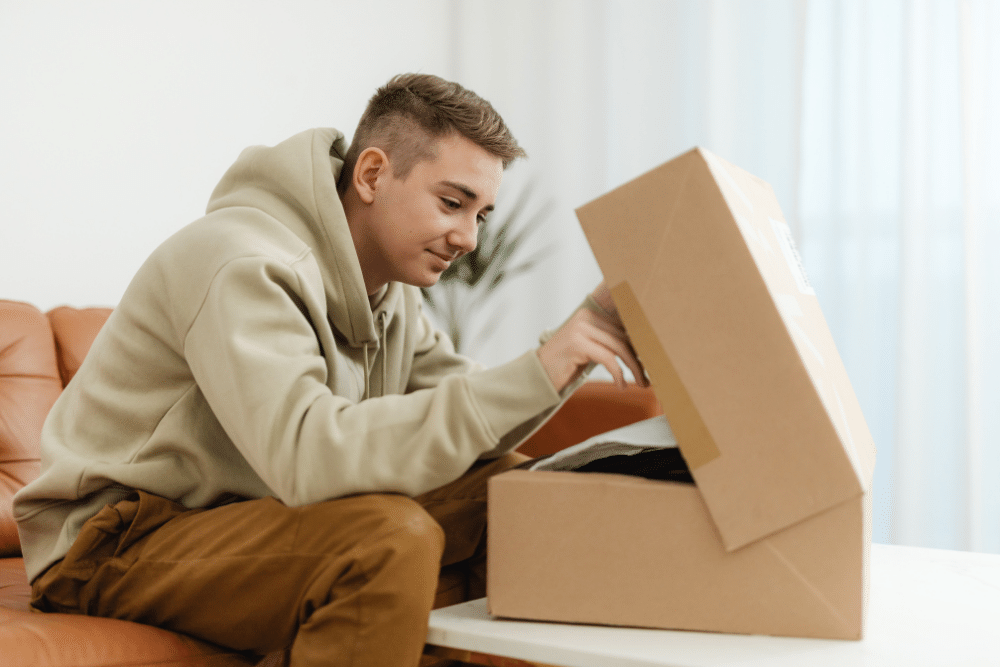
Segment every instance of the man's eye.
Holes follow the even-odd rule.
[[[440,198],[448,208],[453,209],[458,209],[461,207],[461,203],[457,200],[446,198]]]
[[[477,218],[478,223],[481,224],[485,223],[487,220],[487,216],[484,214],[480,214]]]

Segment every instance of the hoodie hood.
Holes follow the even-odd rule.
[[[212,194],[206,212],[210,214],[227,208],[248,207],[260,210],[287,228],[313,250],[321,273],[331,322],[354,348],[378,343],[379,335],[345,213],[337,191],[337,181],[347,149],[343,133],[329,127],[302,132],[272,147],[258,146],[247,148],[223,177]],[[392,313],[403,287],[397,283],[390,283],[376,310]]]

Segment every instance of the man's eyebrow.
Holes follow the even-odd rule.
[[[453,188],[461,192],[473,202],[478,199],[477,193],[467,186],[463,185],[463,184],[451,181],[442,181],[441,183],[446,186]],[[483,209],[488,212],[494,210],[494,205],[490,204]]]

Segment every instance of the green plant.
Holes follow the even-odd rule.
[[[501,214],[502,202],[498,201],[497,211],[480,227],[477,248],[453,262],[433,287],[421,289],[427,306],[437,317],[459,352],[468,353],[470,343],[484,344],[495,328],[481,325],[476,333],[469,331],[476,313],[493,305],[492,294],[503,283],[530,270],[542,260],[549,250],[549,246],[540,247],[522,259],[518,255],[536,233],[542,221],[550,214],[553,207],[552,202],[546,203],[525,218],[532,195],[532,186],[528,184],[519,191],[510,208]]]

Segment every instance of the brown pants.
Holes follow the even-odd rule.
[[[291,509],[273,498],[249,500],[207,509],[189,509],[143,491],[104,509],[87,522],[68,554],[33,583],[32,605],[40,610],[120,618],[171,629],[235,649],[265,653],[290,647],[291,665],[416,666],[420,660],[430,610],[445,591],[439,591],[439,581],[462,582],[456,599],[471,599],[485,595],[486,482],[488,478],[527,459],[516,452],[491,462],[478,462],[460,479],[416,498],[393,494],[358,495]]]

